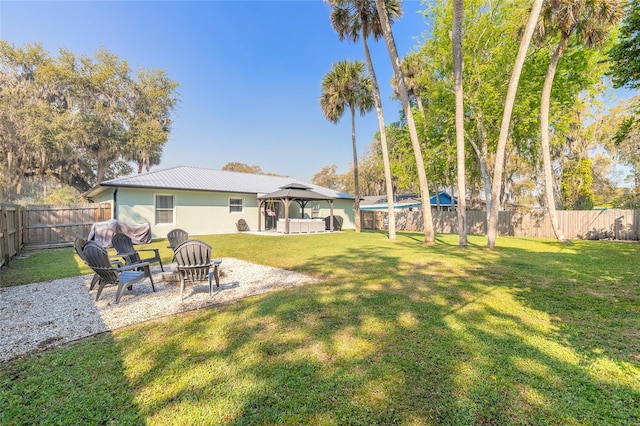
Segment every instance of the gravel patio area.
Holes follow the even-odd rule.
[[[184,301],[180,300],[179,283],[163,279],[172,266],[165,265],[165,274],[161,272],[159,266],[152,268],[156,292],[154,293],[148,279],[135,284],[132,291],[125,290],[119,304],[115,304],[116,286],[106,286],[99,300],[95,301],[96,290],[88,291],[92,275],[87,275],[11,287],[0,289],[0,363],[22,355],[42,350],[100,333],[148,320],[217,304],[226,303],[245,297],[283,288],[289,288],[321,281],[292,271],[263,266],[232,258],[224,258],[220,268],[220,288],[214,287],[213,297],[209,296],[207,280],[197,284],[186,284]]]

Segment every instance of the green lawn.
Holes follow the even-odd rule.
[[[640,418],[640,245],[633,243],[578,241],[571,244],[520,238],[499,238],[497,250],[485,249],[486,238],[470,236],[470,247],[458,248],[456,235],[438,235],[438,245],[422,245],[422,234],[401,233],[394,243],[378,232],[271,237],[242,234],[205,236],[218,257],[234,257],[322,277],[323,283],[261,295],[230,304],[137,325],[0,365],[0,424],[188,424],[441,425],[639,425]],[[2,286],[87,272],[70,248],[39,253],[12,263],[0,276]],[[163,249],[164,262],[172,260],[164,240],[152,245]]]

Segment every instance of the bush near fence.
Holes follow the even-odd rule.
[[[591,240],[608,239],[636,241],[640,239],[640,211],[635,210],[609,209],[595,210],[557,211],[560,228],[567,239],[586,239]],[[535,210],[533,211],[503,211],[499,212],[498,230],[500,236],[507,236],[543,238],[555,238],[547,211]],[[435,233],[458,233],[458,224],[457,211],[432,211]],[[401,231],[415,231],[422,232],[422,212],[418,211],[398,210],[396,214],[396,230]],[[362,229],[385,229],[387,222],[387,211],[361,211]],[[466,211],[467,233],[482,235],[486,234],[486,211]]]
[[[111,219],[111,206],[108,202],[99,204],[86,204],[57,206],[53,205],[25,206],[6,204],[0,204],[0,266],[5,265],[25,248],[44,248],[68,246],[72,246],[76,237],[87,237],[93,223]]]

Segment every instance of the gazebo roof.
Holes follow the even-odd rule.
[[[315,192],[312,188],[300,183],[294,182],[287,185],[280,187],[280,189],[271,193],[259,196],[258,199],[262,200],[271,199],[284,199],[307,200],[333,200],[336,198]]]

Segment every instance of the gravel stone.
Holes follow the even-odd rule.
[[[92,275],[87,275],[10,287],[0,289],[0,362],[129,325],[165,316],[203,308],[212,305],[226,303],[245,297],[285,288],[320,282],[315,278],[291,271],[260,265],[232,258],[224,258],[220,267],[220,287],[214,286],[213,297],[209,296],[208,282],[186,283],[183,301],[180,297],[179,282],[173,280],[169,272],[174,265],[165,266],[165,273],[161,271],[159,265],[152,268],[156,292],[154,293],[148,279],[136,283],[131,291],[125,289],[119,304],[115,304],[116,286],[106,286],[99,300],[95,301],[96,289],[89,291]]]

